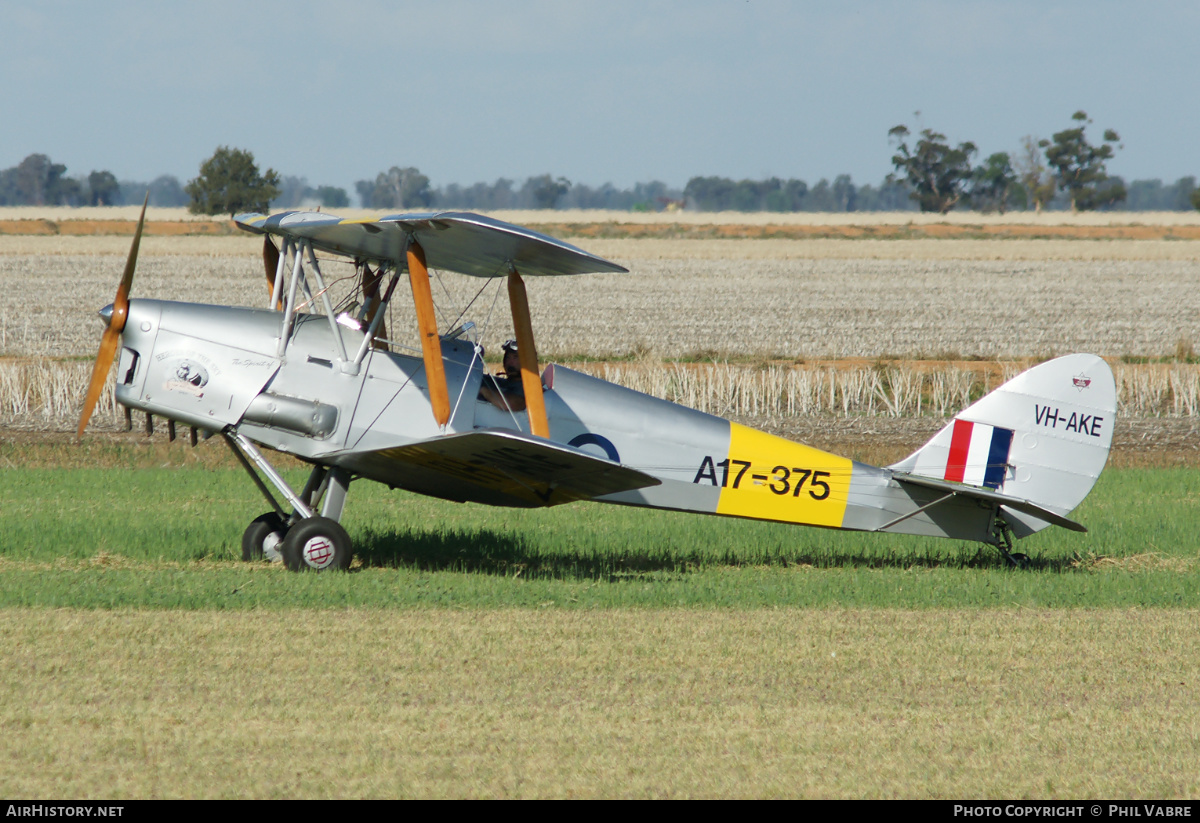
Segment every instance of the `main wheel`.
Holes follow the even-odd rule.
[[[274,562],[281,559],[279,548],[288,530],[282,518],[276,512],[270,512],[255,519],[247,528],[242,537],[242,560],[247,561],[256,561],[265,558]]]
[[[347,570],[352,558],[352,543],[346,531],[335,521],[329,518],[317,516],[301,520],[288,531],[282,545],[282,553],[285,565],[292,571],[322,571],[334,569]]]

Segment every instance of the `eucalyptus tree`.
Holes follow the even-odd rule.
[[[1119,146],[1120,136],[1111,128],[1104,131],[1102,144],[1093,145],[1086,139],[1085,128],[1092,122],[1084,111],[1080,110],[1071,117],[1080,125],[1054,134],[1051,140],[1041,140],[1038,145],[1044,149],[1048,165],[1053,169],[1057,185],[1068,194],[1073,211],[1090,210],[1122,201],[1127,196],[1126,188],[1120,181],[1109,177],[1105,165],[1115,154],[1114,146]]]
[[[956,206],[964,196],[967,184],[972,180],[974,172],[970,160],[977,151],[975,144],[969,141],[952,148],[946,141],[946,136],[929,129],[922,130],[919,139],[911,150],[906,143],[911,134],[905,125],[897,125],[888,131],[889,139],[897,142],[897,152],[892,159],[893,166],[901,172],[912,191],[909,196],[918,203],[921,211],[946,213]]]

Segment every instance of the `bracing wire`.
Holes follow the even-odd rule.
[[[456,327],[475,302],[483,292],[498,276],[494,275],[486,279],[484,283],[463,309],[459,313],[449,327],[451,329]]]

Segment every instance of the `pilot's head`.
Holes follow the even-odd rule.
[[[506,341],[502,344],[503,356],[503,367],[507,376],[513,377],[519,375],[520,371],[520,362],[518,352],[518,348],[516,340],[511,339]]]

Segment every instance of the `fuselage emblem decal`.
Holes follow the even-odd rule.
[[[181,391],[199,397],[203,397],[203,389],[209,381],[208,371],[202,366],[186,358],[182,358],[176,364],[164,386],[166,390]]]

